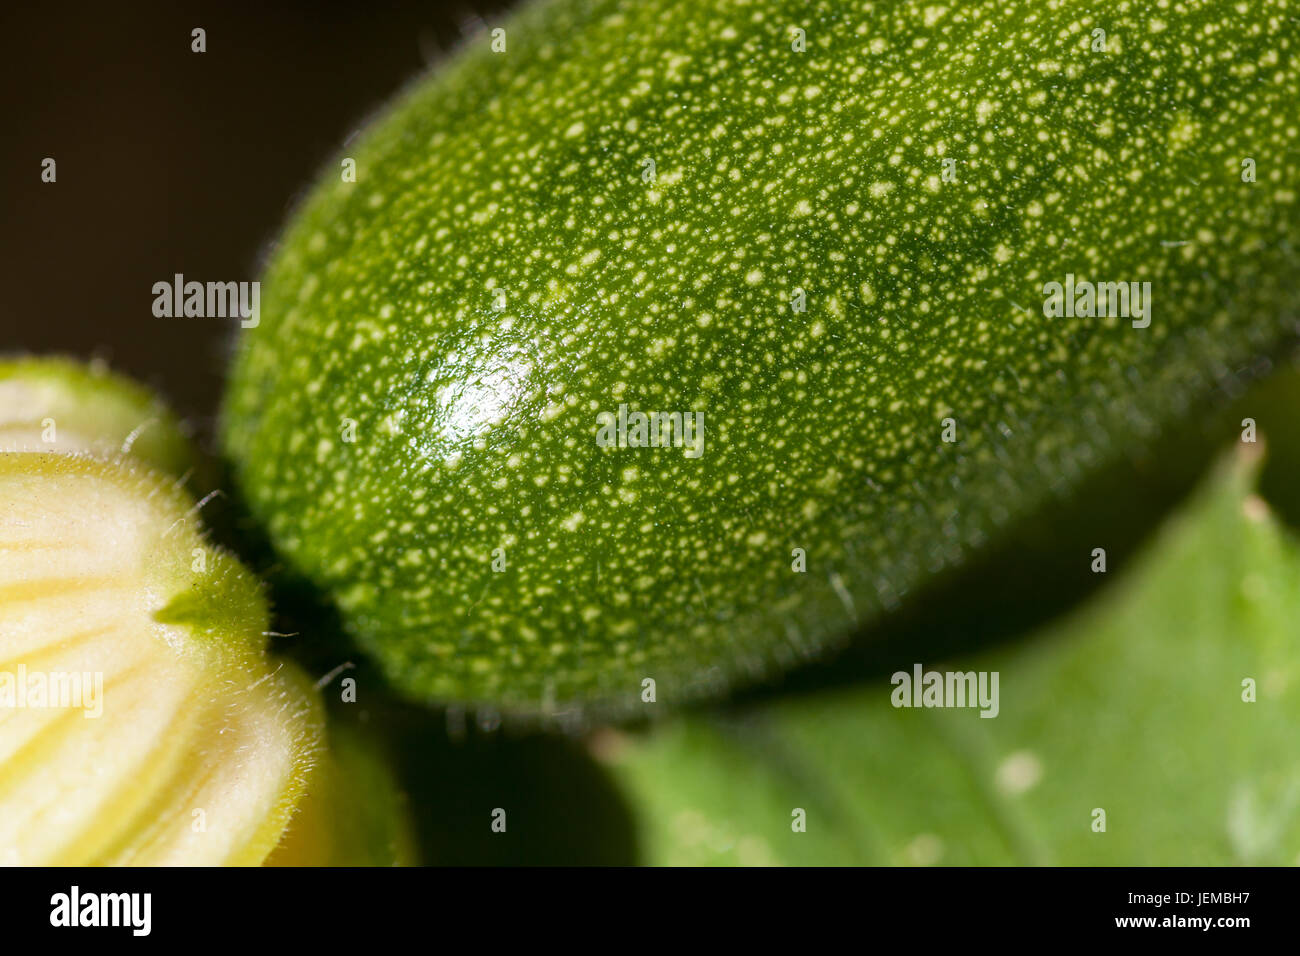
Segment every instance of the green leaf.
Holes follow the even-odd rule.
[[[639,741],[608,737],[600,749],[641,810],[642,843],[649,863],[1204,864],[1292,864],[1300,862],[1300,651],[1294,624],[1300,612],[1300,546],[1254,492],[1259,455],[1241,451],[1224,463],[1153,541],[1124,578],[1079,610],[1023,643],[957,662],[920,661],[926,670],[999,672],[999,712],[988,720],[975,708],[895,708],[888,680],[824,696],[785,701],[727,718],[675,722]],[[792,812],[806,811],[806,833],[792,832]],[[1105,832],[1093,829],[1097,809],[1105,810]],[[1245,701],[1247,680],[1253,682],[1255,701]]]

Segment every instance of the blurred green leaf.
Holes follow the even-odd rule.
[[[778,702],[724,717],[696,717],[669,723],[643,738],[606,734],[597,746],[640,814],[640,842],[646,862],[665,864],[1294,864],[1300,858],[1300,547],[1255,493],[1259,455],[1243,444],[1161,530],[1126,574],[1069,616],[1038,631],[1029,641],[956,662],[920,660],[926,671],[999,671],[1000,713],[983,719],[977,709],[894,708],[888,680],[831,693]],[[796,809],[806,812],[806,833],[791,829]],[[1255,702],[1243,701],[1246,680],[1254,681]],[[1095,832],[1096,809],[1105,811],[1105,832]]]

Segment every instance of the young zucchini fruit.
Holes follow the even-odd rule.
[[[1300,76],[1294,0],[1166,4],[862,3],[843,0],[542,0],[478,38],[399,98],[329,170],[289,224],[265,275],[260,325],[243,333],[224,410],[224,438],[243,493],[289,567],[332,596],[348,628],[408,695],[545,712],[575,704],[621,707],[708,696],[824,652],[928,581],[1180,418],[1294,330],[1300,306]]]

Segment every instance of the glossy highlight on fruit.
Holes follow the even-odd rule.
[[[505,22],[504,49],[483,35],[402,96],[349,150],[355,183],[331,167],[290,223],[264,278],[261,325],[244,331],[225,408],[224,437],[242,491],[290,568],[332,596],[348,628],[407,695],[546,713],[576,704],[638,708],[652,682],[658,702],[706,697],[823,652],[1043,504],[1147,440],[1292,332],[1300,305],[1300,123],[1294,3],[1141,5],[849,3],[844,0],[545,0]],[[701,417],[703,450],[598,438],[601,422],[652,412]],[[1111,289],[1106,308],[1052,296],[1052,287]]]

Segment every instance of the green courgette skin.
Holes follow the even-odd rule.
[[[347,627],[411,696],[546,711],[576,703],[639,706],[650,677],[659,702],[707,696],[824,651],[930,578],[1168,424],[1293,331],[1300,308],[1300,78],[1297,3],[859,3],[842,0],[559,0],[531,5],[504,24],[504,53],[486,32],[401,97],[343,156],[356,161],[356,182],[345,182],[335,162],[291,221],[265,276],[260,326],[244,331],[225,408],[224,436],[242,491],[289,566],[331,594]],[[597,414],[620,408],[703,413],[704,450],[597,446]],[[1150,282],[1149,319],[1045,314],[1046,284]]]

